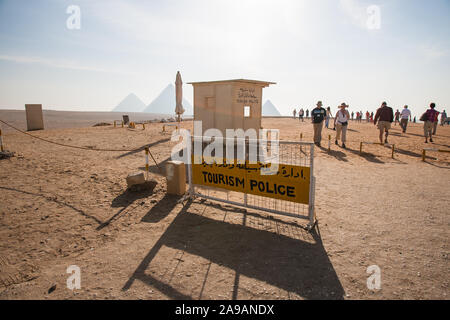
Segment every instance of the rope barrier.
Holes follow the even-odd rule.
[[[422,151],[422,161],[425,161],[426,157],[426,151],[432,151],[442,153],[450,153],[450,150],[446,150],[435,148],[424,148]]]
[[[104,149],[92,148],[77,146],[70,145],[64,144],[49,140],[36,136],[17,128],[14,126],[0,119],[0,122],[6,125],[19,132],[29,136],[36,139],[49,143],[64,147],[78,149],[91,151],[110,152],[132,152],[137,150],[139,148],[133,150],[127,149]],[[150,155],[158,168],[158,169],[161,173],[161,170],[158,164],[154,158],[148,147],[147,147]],[[2,147],[2,152],[3,150],[3,146],[1,143]],[[1,136],[1,130],[0,132],[0,138]]]

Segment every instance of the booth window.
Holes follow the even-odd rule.
[[[249,106],[244,106],[244,117],[247,118],[251,116],[251,107]]]

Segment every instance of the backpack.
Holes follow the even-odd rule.
[[[427,112],[426,112],[422,114],[419,120],[424,122],[427,121],[428,121],[428,117]]]

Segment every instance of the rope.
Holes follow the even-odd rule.
[[[76,146],[64,144],[49,140],[36,136],[17,128],[14,126],[0,119],[0,122],[14,129],[19,132],[29,136],[36,139],[49,143],[64,147],[71,148],[86,150],[92,151],[109,152],[132,152],[138,150],[136,149],[132,150],[126,149],[103,149],[84,147],[80,146]],[[158,168],[158,169],[161,173],[161,170],[158,164],[149,149],[149,153]]]

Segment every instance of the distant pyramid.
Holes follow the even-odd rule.
[[[175,114],[176,100],[175,91],[175,87],[173,84],[169,84],[149,105],[145,108],[143,112],[151,113],[168,114],[173,115]],[[185,110],[184,115],[193,115],[193,109],[191,104],[187,100],[183,98],[182,103]]]
[[[112,111],[115,112],[141,112],[145,109],[145,105],[134,93],[130,93],[127,97],[120,102]]]
[[[265,116],[281,116],[280,112],[277,109],[270,100],[267,100],[264,104],[262,108],[262,115]]]

